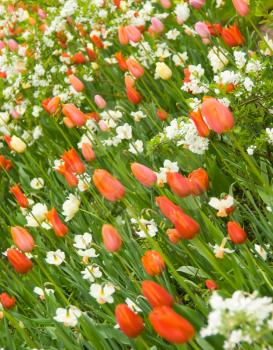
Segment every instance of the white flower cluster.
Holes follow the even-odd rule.
[[[208,325],[201,330],[201,336],[205,337],[219,334],[225,336],[224,349],[227,350],[237,349],[237,346],[243,343],[252,344],[258,344],[260,340],[267,332],[271,333],[273,328],[273,319],[272,315],[273,309],[273,305],[272,298],[268,297],[259,297],[257,292],[250,294],[240,291],[235,291],[231,298],[224,299],[216,291],[211,297],[209,303],[212,309],[212,310],[208,318]]]

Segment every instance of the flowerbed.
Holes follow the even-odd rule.
[[[3,1],[0,5],[0,132],[1,197],[0,322],[1,336],[0,345],[4,349],[97,349],[189,349],[220,350],[240,349],[273,350],[273,321],[272,226],[273,218],[272,155],[273,133],[272,65],[273,41],[270,35],[272,1],[222,0],[157,1],[83,0],[29,1],[20,2]]]

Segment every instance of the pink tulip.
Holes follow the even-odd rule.
[[[74,89],[78,92],[79,92],[83,91],[85,87],[81,80],[78,78],[73,74],[71,74],[70,76],[69,74],[69,79],[70,83]]]
[[[47,15],[43,9],[39,8],[37,12],[38,16],[43,19],[44,19],[48,16]]]
[[[240,16],[247,16],[249,12],[249,4],[248,6],[249,1],[247,0],[232,0],[233,5],[235,8],[237,12]]]
[[[207,25],[203,22],[197,22],[195,25],[195,29],[199,36],[204,39],[205,38],[210,38],[210,32]]]
[[[79,110],[74,104],[70,103],[63,105],[62,110],[63,114],[72,122],[72,124],[80,127],[84,125],[86,123],[87,117],[84,113]]]
[[[92,149],[92,145],[89,143],[83,143],[82,146],[82,154],[85,160],[89,162],[90,162],[96,158],[94,150]]]
[[[149,168],[142,164],[138,163],[134,163],[132,164],[131,165],[131,169],[134,176],[143,186],[150,187],[154,185],[155,182],[156,184],[157,178],[157,177],[155,173]]]
[[[144,73],[144,69],[134,58],[130,58],[126,60],[126,62],[127,66],[131,74],[136,78],[140,78]]]
[[[171,4],[170,0],[160,0],[161,5],[166,9],[169,9],[171,6]]]
[[[106,123],[102,120],[101,119],[98,123],[99,126],[102,132],[103,130],[105,132],[109,130],[109,128]]]
[[[19,46],[17,42],[13,39],[9,39],[8,41],[8,45],[11,51],[17,51]]]
[[[227,107],[221,103],[216,99],[211,97],[207,97],[202,104],[201,110],[204,118],[210,129],[220,134],[228,131],[233,128],[234,124],[234,119],[232,114],[228,107]]]
[[[130,25],[125,27],[125,31],[129,40],[135,42],[139,42],[141,39],[141,33],[137,27],[132,25]]]
[[[197,9],[198,9],[205,5],[205,0],[190,0],[189,3],[191,6]]]
[[[164,25],[158,18],[154,17],[152,19],[151,17],[152,29],[153,31],[157,33],[159,33],[163,32],[164,28]]]
[[[122,243],[122,239],[119,233],[112,225],[108,224],[104,224],[102,228],[102,236],[104,245],[107,251],[111,252],[115,252],[119,250],[121,247]]]
[[[99,95],[95,95],[94,97],[94,101],[96,104],[98,108],[103,109],[106,107],[106,102],[103,98],[103,97]]]

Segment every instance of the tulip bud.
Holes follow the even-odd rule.
[[[177,244],[181,238],[180,234],[179,233],[176,229],[168,229],[166,233],[167,233],[168,236],[170,241],[172,242],[170,243]]]
[[[122,244],[122,239],[119,233],[112,225],[108,224],[104,224],[102,228],[102,236],[104,245],[107,251],[111,252],[115,252],[119,250],[121,248]]]
[[[141,33],[137,27],[132,25],[129,25],[125,27],[125,31],[127,35],[129,41],[138,42],[141,40]]]
[[[120,304],[116,306],[115,313],[116,320],[121,330],[126,336],[130,338],[134,338],[141,334],[144,328],[144,325],[143,320],[139,315],[134,312],[125,304]]]
[[[200,168],[193,171],[193,172],[189,174],[188,178],[191,186],[192,194],[196,195],[200,195],[208,189],[209,181],[208,175],[206,171],[202,168]]]
[[[125,31],[125,27],[119,27],[118,30],[118,35],[119,41],[121,45],[126,45],[130,42],[129,41],[126,30]]]
[[[165,110],[161,109],[157,109],[156,113],[158,117],[161,121],[165,121],[168,117],[168,114]]]
[[[149,250],[148,252],[147,250],[141,259],[144,269],[148,275],[155,276],[160,274],[165,267],[165,263],[162,257],[157,251],[153,250]]]
[[[236,24],[232,25],[227,28],[223,28],[221,32],[221,35],[225,43],[230,47],[241,46],[244,42],[245,41],[244,38]]]
[[[195,24],[195,30],[201,38],[205,39],[209,39],[211,35],[207,25],[205,24],[207,23],[201,22],[200,21]]]
[[[171,307],[167,306],[162,306],[154,309],[149,315],[149,319],[153,327],[157,334],[166,340],[172,343],[179,344],[185,343],[191,340],[195,332],[194,328],[189,321],[184,318],[174,311]]]
[[[35,244],[34,240],[31,234],[24,228],[19,226],[14,226],[16,227],[11,227],[11,234],[14,244],[21,250],[25,252],[29,252],[34,248]]]
[[[31,270],[33,265],[31,260],[22,253],[16,249],[12,248],[9,248],[7,252],[7,258],[10,263],[18,273],[24,274],[30,271]]]
[[[79,127],[83,126],[86,122],[87,118],[87,116],[77,108],[74,104],[70,103],[68,104],[64,104],[62,108],[62,111],[65,116],[75,125]]]
[[[139,163],[132,163],[131,165],[131,169],[134,176],[143,186],[149,187],[153,186],[156,182],[157,181],[157,177],[155,173],[149,168]]]
[[[16,298],[14,297],[9,296],[7,293],[1,293],[0,296],[0,301],[4,309],[10,309],[14,307],[16,303]]]
[[[71,59],[74,64],[84,64],[86,61],[86,59],[82,52],[80,52],[76,53],[73,57],[72,55]]]
[[[206,288],[210,290],[213,290],[218,289],[218,286],[215,282],[215,281],[208,279],[205,281]]]
[[[192,193],[192,189],[190,181],[185,177],[178,173],[173,172],[169,172],[168,174],[167,172],[167,182],[171,189],[173,193],[174,193],[178,196],[183,198],[188,196]]]
[[[142,291],[142,293],[148,301],[149,303],[153,308],[165,305],[170,306],[171,306],[175,303],[173,298],[165,289],[155,282],[150,280],[146,280],[142,282],[141,293]]]
[[[189,4],[193,7],[197,9],[199,9],[205,5],[205,0],[189,0]]]
[[[156,71],[155,69],[156,76],[164,80],[167,80],[171,78],[172,76],[172,72],[170,68],[163,62],[160,62],[156,63]]]
[[[140,103],[142,98],[138,91],[134,88],[134,81],[131,77],[127,76],[125,76],[125,81],[126,91],[128,99],[128,100],[134,104],[136,104]]]
[[[78,155],[75,149],[73,148],[63,154],[61,158],[65,163],[66,168],[69,172],[73,173],[80,174],[84,173],[86,171],[86,167],[85,166]]]
[[[104,197],[110,201],[115,201],[120,199],[124,197],[125,193],[125,189],[123,185],[121,184],[119,180],[118,180],[107,171],[103,169],[97,169],[94,171],[93,178],[94,184],[103,197]]]
[[[46,99],[47,100],[42,101],[42,105],[45,110],[47,113],[52,114],[56,113],[57,110],[59,106],[60,102],[60,97],[56,96],[55,97]]]
[[[144,69],[134,58],[130,58],[126,60],[126,64],[128,68],[128,69],[133,76],[138,79],[139,78],[144,75]]]
[[[205,100],[202,104],[202,109],[201,107],[203,117],[205,118],[206,122],[210,128],[211,129],[216,132],[220,134],[228,131],[233,128],[234,124],[234,119],[232,114],[230,110],[224,105],[214,98],[209,97],[211,98],[206,98]]]
[[[160,21],[161,20],[155,17],[152,17],[151,20],[153,31],[157,33],[160,33],[164,31],[164,24]]]
[[[23,141],[18,137],[14,135],[13,135],[10,140],[10,141],[9,145],[12,150],[18,153],[22,153],[25,152],[27,146],[26,145],[24,141]]]
[[[17,42],[13,39],[9,39],[7,42],[8,46],[9,46],[10,50],[14,52],[18,50],[19,46]]]
[[[247,234],[244,230],[237,222],[233,221],[229,221],[227,224],[227,229],[229,236],[231,240],[234,244],[240,244],[244,243],[247,239]]]
[[[163,8],[164,7],[165,9],[169,9],[171,7],[171,3],[170,0],[160,0],[160,2]]]
[[[190,112],[190,117],[193,121],[196,127],[198,134],[202,137],[206,137],[209,135],[210,131],[202,116],[200,109],[197,110],[199,111],[194,111]]]
[[[249,12],[249,0],[232,0],[233,5],[235,8],[237,12],[240,16],[247,16]]]
[[[87,162],[89,162],[93,161],[96,157],[94,150],[92,149],[92,145],[89,143],[83,143],[81,148],[82,152],[82,154],[84,158]]]
[[[65,178],[67,182],[70,187],[74,187],[77,186],[78,182],[78,180],[77,176],[68,170],[65,164],[62,164],[56,169],[58,173],[62,174]]]
[[[98,108],[103,109],[106,107],[106,102],[103,98],[103,97],[99,95],[95,95],[94,97],[94,101]]]
[[[121,52],[116,52],[118,53],[114,53],[116,54],[114,55],[116,59],[121,70],[124,71],[128,70],[127,64],[126,61]]]
[[[70,76],[69,74],[69,79],[70,83],[74,89],[78,92],[79,92],[83,91],[85,87],[81,80],[78,78],[73,74],[71,74]]]
[[[16,200],[20,207],[25,208],[27,208],[29,205],[28,199],[27,198],[21,190],[18,184],[16,184],[10,188],[10,191],[14,196]]]
[[[56,235],[56,236],[61,237],[65,236],[68,232],[68,227],[64,224],[62,222],[59,217],[55,208],[52,208],[48,213],[47,211],[46,216],[52,227]]]

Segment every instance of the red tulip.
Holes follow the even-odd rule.
[[[56,209],[54,208],[53,208],[48,212],[47,211],[46,216],[52,227],[56,235],[56,236],[61,237],[65,236],[68,232],[68,227],[64,224],[62,222],[57,213]]]
[[[93,161],[96,157],[96,156],[91,144],[89,143],[83,143],[81,148],[82,152],[82,154],[84,158],[87,162],[89,162]]]
[[[139,78],[144,75],[144,69],[134,58],[130,58],[126,60],[126,62],[128,69],[133,76],[138,79]]]
[[[16,227],[11,227],[11,234],[14,244],[21,250],[25,252],[29,252],[30,251],[34,248],[35,244],[34,240],[31,234],[24,228],[19,226],[14,226]]]
[[[28,199],[27,198],[21,190],[19,185],[17,184],[10,188],[10,191],[14,196],[20,207],[25,208],[27,208],[29,205]]]
[[[141,293],[142,291],[142,293],[148,301],[149,303],[153,308],[165,305],[167,306],[171,306],[175,303],[173,298],[165,289],[155,282],[150,280],[146,280],[142,282]]]
[[[31,270],[33,265],[31,260],[22,253],[16,249],[12,248],[9,248],[7,252],[7,259],[18,273],[24,274],[30,271]]]
[[[162,257],[157,251],[153,250],[149,250],[145,252],[141,259],[142,263],[142,264],[146,273],[152,276],[154,276],[158,275],[163,271],[165,267],[165,263],[163,258]]]
[[[189,179],[176,172],[170,172],[168,173],[167,174],[167,182],[171,189],[173,193],[180,197],[186,197],[190,195],[192,191],[191,183],[190,183]]]
[[[202,104],[202,114],[206,121],[206,122],[210,128],[211,129],[216,132],[220,134],[228,131],[233,128],[234,124],[234,119],[232,114],[228,107],[227,107],[214,98],[208,97],[210,98],[206,98]]]
[[[64,104],[62,108],[62,111],[65,116],[70,120],[73,125],[80,127],[86,124],[87,116],[77,108],[74,104],[70,103],[68,104]]]
[[[10,309],[14,307],[16,303],[16,298],[14,297],[9,296],[7,293],[1,293],[0,296],[0,301],[2,305],[4,308],[5,309]]]
[[[240,31],[239,30],[236,24],[232,25],[227,28],[223,28],[221,34],[222,37],[224,41],[227,45],[231,47],[240,46],[244,43],[244,38]]]
[[[138,91],[134,88],[134,81],[131,77],[127,76],[125,76],[125,83],[127,96],[129,101],[134,104],[137,104],[141,102],[142,98]]]
[[[119,233],[112,225],[108,224],[104,224],[102,227],[102,236],[104,245],[107,251],[111,252],[115,252],[119,250],[121,248],[122,244],[122,239]]]
[[[86,171],[86,167],[85,166],[78,155],[75,149],[73,148],[63,154],[61,158],[65,163],[66,169],[72,173],[81,174],[85,172]]]
[[[4,170],[8,171],[10,170],[12,166],[12,162],[11,161],[6,159],[1,153],[0,156],[0,169],[6,169]]]
[[[172,242],[170,243],[177,244],[181,238],[180,234],[179,234],[178,230],[174,229],[168,229],[166,233],[167,233],[168,236],[170,241]]]
[[[116,52],[118,53],[114,53],[116,54],[114,55],[116,59],[121,70],[124,71],[128,70],[127,64],[126,61],[121,52]]]
[[[247,16],[249,12],[249,0],[232,0],[233,5],[235,8],[237,12],[240,16]]]
[[[247,234],[244,229],[240,226],[240,224],[234,221],[229,221],[227,224],[227,229],[229,236],[231,240],[234,244],[240,244],[244,243],[247,239]]]
[[[189,174],[188,178],[191,186],[192,192],[192,194],[197,195],[199,195],[206,191],[208,189],[209,181],[208,175],[206,171],[202,168],[200,168],[193,171],[193,172]]]
[[[216,282],[210,279],[207,279],[205,282],[206,288],[210,290],[213,290],[218,289],[218,285],[215,283]]]
[[[149,187],[153,186],[156,182],[157,181],[157,177],[155,173],[149,168],[142,164],[138,163],[132,163],[131,165],[131,169],[134,176],[143,186]]]
[[[56,96],[55,97],[46,99],[47,100],[42,101],[42,105],[46,112],[50,114],[55,114],[60,104],[60,97]]]
[[[91,38],[91,40],[97,48],[101,49],[104,48],[104,44],[100,37],[96,35],[93,35],[89,38]]]
[[[210,131],[202,116],[200,109],[197,110],[199,111],[194,111],[190,112],[190,117],[193,121],[196,127],[198,134],[202,137],[206,137],[208,136]]]
[[[168,114],[165,110],[161,109],[157,109],[156,113],[158,117],[161,121],[165,121],[168,117]]]
[[[143,320],[139,315],[134,312],[125,304],[120,304],[116,306],[115,313],[116,320],[121,330],[127,337],[134,338],[141,334],[144,328],[144,325]]]
[[[123,185],[113,176],[106,170],[102,169],[96,169],[94,172],[93,176],[93,180],[95,185],[98,190],[102,195],[103,196],[110,201],[115,201],[120,199],[124,197],[125,193],[125,189]]]
[[[80,52],[76,53],[73,57],[72,55],[71,59],[74,64],[84,64],[86,61],[86,59],[82,52]]]
[[[70,83],[74,89],[78,92],[79,92],[83,91],[85,87],[81,80],[78,78],[73,74],[72,74],[68,76]]]
[[[166,340],[172,343],[179,344],[185,343],[189,341],[194,336],[195,330],[189,321],[184,318],[174,311],[171,307],[167,306],[162,306],[154,309],[149,315],[149,319],[153,327],[157,334]]]
[[[62,164],[56,169],[58,173],[62,174],[65,178],[67,182],[70,187],[74,187],[78,185],[78,179],[76,175],[74,174],[68,169],[67,168],[65,164]]]

